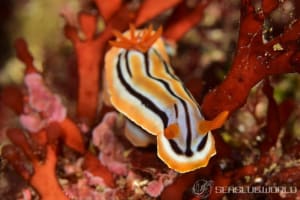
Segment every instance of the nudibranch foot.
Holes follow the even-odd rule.
[[[228,111],[224,111],[220,113],[212,120],[211,121],[205,120],[199,122],[199,132],[200,134],[204,134],[212,130],[214,130],[220,128],[224,124],[227,119],[229,113]]]
[[[125,49],[128,50],[136,50],[144,53],[148,51],[148,50],[153,44],[161,36],[162,32],[162,27],[159,27],[159,28],[155,33],[151,24],[148,29],[145,29],[141,31],[137,31],[133,25],[130,25],[129,37],[125,37],[123,34],[118,31],[114,30],[113,33],[117,39],[116,41],[111,41],[109,42],[112,46]]]
[[[154,144],[156,143],[155,136],[152,135],[148,133],[131,121],[127,119],[126,122],[125,127],[125,131],[124,133],[126,137],[134,146],[139,147],[146,147],[152,144]]]

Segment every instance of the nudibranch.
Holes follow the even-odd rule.
[[[156,32],[152,30],[152,26],[143,30],[137,30],[131,25],[130,30],[122,34],[116,31],[114,33],[117,39],[110,42],[112,48],[106,53],[105,60],[105,75],[106,87],[110,102],[117,110],[126,116],[129,120],[143,129],[156,137],[158,157],[162,160],[171,168],[178,172],[184,173],[207,165],[209,160],[216,152],[214,139],[210,131],[223,125],[228,115],[227,111],[222,112],[214,119],[210,121],[205,120],[200,111],[198,104],[184,85],[174,73],[163,41],[161,37],[162,28],[159,28]]]

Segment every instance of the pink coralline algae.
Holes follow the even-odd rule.
[[[165,187],[172,184],[177,176],[177,173],[171,170],[170,169],[169,173],[165,174],[158,174],[156,180],[151,180],[153,181],[149,182],[145,189],[144,189],[147,194],[152,197],[159,197],[162,192],[163,191]]]
[[[22,198],[18,199],[19,200],[31,200],[32,199],[31,190],[27,188],[25,189],[23,189],[22,194]]]
[[[77,182],[77,183],[70,185],[66,188],[64,188],[65,195],[66,194],[69,198],[70,199],[90,199],[103,200],[107,200],[113,198],[114,200],[114,194],[112,189],[106,186],[102,178],[100,177],[94,176],[90,173],[88,171],[84,171],[82,176]]]
[[[25,76],[25,80],[24,80],[28,90],[28,100],[27,104],[24,109],[24,114],[20,114],[20,121],[23,127],[32,132],[37,132],[43,128],[48,124],[52,122],[62,122],[66,117],[66,109],[63,105],[58,95],[53,94],[46,86],[41,75],[37,73],[30,73]]]
[[[149,171],[144,173],[148,173],[153,178],[149,179],[145,179],[139,175],[138,170],[129,166],[130,160],[128,156],[126,157],[124,152],[127,150],[125,146],[118,137],[117,132],[124,130],[124,122],[119,124],[117,119],[118,115],[116,112],[108,112],[104,117],[101,123],[94,129],[93,134],[93,143],[100,151],[99,158],[102,164],[107,167],[110,171],[119,176],[126,176],[126,185],[133,190],[139,190],[143,193],[148,195],[152,197],[157,197],[161,194],[165,187],[173,183],[173,182],[177,176],[176,172],[172,170],[162,171],[149,168]]]
[[[102,121],[93,131],[93,143],[100,151],[99,158],[102,164],[107,167],[110,171],[118,175],[127,175],[128,171],[127,163],[125,162],[126,158],[125,159],[124,153],[125,149],[123,145],[116,136],[115,132],[114,131],[114,127],[116,126],[117,114],[116,112],[111,112],[106,114]]]

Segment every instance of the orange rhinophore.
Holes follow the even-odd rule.
[[[125,115],[129,120],[141,128],[141,134],[147,134],[152,137],[139,136],[136,128],[130,138],[136,146],[139,141],[142,146],[149,143],[142,140],[147,139],[156,138],[157,143],[158,155],[169,167],[181,173],[191,171],[201,167],[205,167],[210,159],[216,152],[214,139],[210,131],[220,127],[225,121],[228,113],[225,112],[219,115],[215,120],[207,121],[203,118],[197,103],[184,85],[174,73],[169,61],[169,59],[161,36],[162,28],[159,28],[157,32],[154,32],[151,25],[148,29],[141,30],[137,30],[131,25],[130,30],[122,34],[116,31],[114,33],[117,38],[117,41],[111,41],[112,48],[107,53],[105,59],[105,70],[106,88],[110,102],[117,110]],[[128,137],[128,130],[126,133]]]

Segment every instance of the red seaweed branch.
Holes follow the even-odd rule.
[[[56,174],[56,168],[57,158],[56,153],[58,136],[56,132],[48,131],[42,131],[34,136],[32,134],[31,143],[35,143],[34,150],[22,131],[18,129],[11,129],[6,133],[15,146],[11,145],[7,145],[2,149],[2,153],[4,157],[10,162],[17,172],[35,188],[43,200],[50,200],[54,199],[63,200],[69,199],[64,195],[63,191],[58,182]],[[33,172],[26,168],[26,161],[28,158],[31,163],[33,168]],[[20,149],[25,154],[25,158],[21,155]],[[39,159],[40,155],[44,157],[43,160]],[[39,149],[39,154],[36,153]]]
[[[300,68],[298,68],[300,56],[299,48],[299,44],[294,41],[299,41],[300,20],[296,20],[294,23],[287,27],[284,33],[274,38],[267,42],[263,42],[264,20],[270,15],[271,11],[277,8],[278,2],[273,0],[264,0],[262,4],[262,10],[258,11],[255,10],[250,0],[243,0],[241,7],[241,14],[240,29],[236,54],[233,60],[231,68],[222,84],[206,95],[203,101],[202,108],[203,112],[210,118],[215,116],[224,110],[230,111],[231,113],[244,104],[251,88],[256,84],[267,76],[272,75],[293,72],[300,72]]]
[[[158,15],[166,10],[171,8],[183,1],[181,0],[171,0],[163,1],[159,2],[159,6],[157,6],[157,1],[155,0],[145,0],[141,6],[140,7],[137,13],[137,17],[135,21],[136,26],[139,26],[150,20],[154,17]]]
[[[169,19],[166,25],[166,27],[164,33],[164,37],[165,37],[170,40],[177,41],[181,38],[182,38],[184,34],[194,26],[199,23],[204,15],[204,11],[211,1],[207,0],[209,1],[199,1],[192,10],[188,8],[185,1],[183,1],[177,6],[172,15]]]
[[[126,7],[121,7],[120,2],[116,0],[115,4],[110,4],[113,2],[103,1],[95,1],[99,9],[99,11],[107,22],[107,27],[101,34],[97,35],[97,20],[98,16],[83,12],[79,13],[78,17],[79,25],[80,25],[79,29],[69,24],[66,24],[65,29],[65,34],[72,42],[74,46],[77,58],[78,72],[79,82],[78,91],[77,114],[79,118],[89,125],[93,124],[97,114],[97,110],[99,102],[98,97],[99,93],[100,77],[101,75],[100,70],[107,41],[112,37],[111,31],[113,28],[124,29],[128,26],[129,20],[131,19],[129,15],[124,15],[129,13]],[[84,39],[80,38],[78,34],[80,30],[84,33]],[[122,22],[115,26],[117,20],[120,22],[120,18]]]
[[[13,110],[20,115],[20,121],[23,125],[25,129],[29,130],[27,138],[24,132],[18,129],[10,129],[6,132],[8,137],[14,145],[7,145],[3,147],[2,152],[3,155],[23,178],[29,182],[38,192],[42,199],[67,199],[64,194],[58,182],[56,174],[56,168],[57,158],[56,151],[60,140],[63,140],[65,144],[74,150],[80,153],[84,153],[85,149],[82,136],[78,127],[66,115],[66,111],[64,107],[61,103],[59,97],[53,94],[44,84],[41,74],[38,73],[33,64],[33,58],[28,50],[26,42],[22,39],[18,39],[15,44],[18,57],[26,66],[25,73],[25,81],[28,91],[28,95],[24,95],[21,99],[25,99],[23,106],[23,112],[16,110],[14,104],[11,105]],[[29,160],[33,168],[33,172],[26,167],[26,160]]]
[[[261,152],[266,152],[273,146],[274,146],[278,138],[279,133],[281,128],[279,113],[279,109],[275,100],[273,97],[273,89],[268,81],[267,80],[264,84],[263,90],[266,95],[268,99],[268,105],[267,118],[266,133],[267,137],[265,139],[262,143],[260,148]]]
[[[288,171],[290,171],[290,168],[285,166],[286,161],[284,155],[288,153],[284,152],[281,155],[275,152],[278,151],[282,151],[282,145],[283,141],[279,136],[280,130],[286,126],[286,123],[292,112],[294,105],[290,100],[287,100],[278,105],[275,101],[273,94],[273,88],[270,84],[269,80],[265,80],[264,84],[262,89],[266,96],[268,100],[268,104],[266,120],[266,139],[260,144],[260,148],[261,154],[257,161],[245,166],[224,172],[219,171],[214,177],[214,187],[221,187],[225,188],[231,185],[237,185],[239,181],[240,181],[247,176],[252,177],[250,181],[247,182],[248,186],[252,186],[256,184],[260,184],[265,186],[269,185],[274,184],[273,181],[278,184],[278,181],[274,180],[283,176],[288,176]],[[215,192],[219,190],[214,189],[209,199],[218,199],[222,198],[226,194]],[[254,194],[237,194],[241,198],[249,197]],[[295,177],[295,181],[287,181],[292,184],[297,180],[299,180],[299,177]],[[275,169],[273,173],[269,168],[276,166],[276,171]],[[295,167],[291,164],[293,169],[299,169],[299,166]],[[298,195],[296,194],[289,194],[294,198]],[[285,130],[283,131],[284,135],[289,133]],[[255,178],[261,179],[261,181],[255,180]],[[281,181],[285,183],[287,179]],[[272,195],[271,193],[266,195]]]
[[[66,36],[71,40],[75,48],[77,56],[78,68],[79,84],[78,93],[77,112],[78,116],[88,123],[88,124],[92,123],[96,116],[98,104],[99,80],[100,73],[99,72],[99,64],[101,60],[102,52],[104,41],[102,40],[95,40],[96,29],[97,17],[93,15],[85,13],[79,13],[79,22],[82,30],[85,35],[85,39],[80,39],[75,28],[67,25],[65,29]]]

